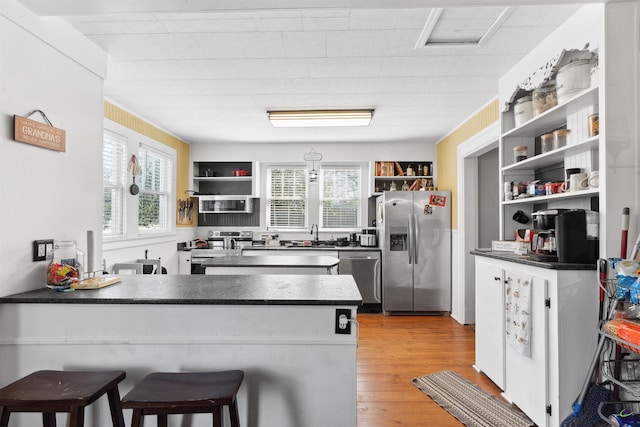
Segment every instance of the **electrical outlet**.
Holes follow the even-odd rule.
[[[53,249],[53,239],[47,239],[43,240],[33,240],[33,261],[35,262],[40,261],[44,261],[52,255]]]
[[[351,334],[351,324],[350,320],[351,316],[351,309],[336,309],[335,320],[335,334]]]

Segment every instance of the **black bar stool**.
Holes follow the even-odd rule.
[[[38,412],[42,413],[44,427],[56,427],[56,412],[68,412],[69,427],[82,427],[84,423],[84,408],[94,402],[105,393],[108,397],[113,427],[125,427],[119,394],[118,385],[126,376],[125,371],[52,371],[44,370],[32,373],[0,389],[0,427],[7,427],[11,412]]]
[[[176,414],[213,413],[213,427],[222,427],[223,423],[222,406],[229,406],[230,419],[232,427],[240,427],[236,396],[244,377],[244,372],[240,370],[213,372],[166,373],[160,372],[152,373],[147,376],[130,391],[122,400],[122,409],[133,409],[132,427],[142,427],[144,415],[158,415],[158,427],[167,427],[167,414]]]

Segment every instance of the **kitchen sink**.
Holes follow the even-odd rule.
[[[335,242],[331,241],[314,241],[310,244],[305,244],[300,241],[292,241],[284,245],[290,248],[310,249],[325,248],[337,248]]]

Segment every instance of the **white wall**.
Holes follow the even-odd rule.
[[[391,160],[436,160],[435,145],[419,141],[413,142],[376,143],[364,144],[348,144],[336,142],[317,144],[294,144],[290,143],[274,144],[191,144],[190,149],[192,161],[230,161],[234,160],[263,161],[304,162],[303,155],[313,149],[323,156],[322,162]]]
[[[81,247],[86,247],[86,230],[96,230],[100,241],[102,218],[102,182],[101,173],[103,110],[102,97],[103,77],[106,72],[106,54],[86,40],[61,20],[38,18],[13,0],[0,0],[0,130],[2,161],[0,172],[0,198],[3,204],[0,214],[0,265],[4,279],[0,287],[0,296],[44,287],[46,262],[32,262],[32,241],[38,239],[76,240]],[[66,152],[58,152],[13,141],[13,115],[25,116],[35,109],[44,111],[55,127],[66,130]]]
[[[436,156],[435,145],[419,141],[411,142],[378,143],[364,144],[352,144],[335,142],[314,144],[295,144],[291,143],[271,144],[191,144],[190,149],[191,161],[248,161],[271,162],[304,162],[304,154],[314,150],[322,155],[322,162],[330,163],[343,162],[367,162],[379,160],[396,160],[400,161],[421,160],[432,160],[435,164]],[[345,236],[348,234],[324,233],[320,232],[320,239]],[[308,234],[292,233],[285,233],[289,239],[307,238]],[[206,237],[207,227],[199,227],[197,234],[201,237]],[[366,171],[367,175],[365,185],[367,185],[370,178],[370,172]]]

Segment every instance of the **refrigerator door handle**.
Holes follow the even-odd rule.
[[[379,281],[378,274],[379,276],[379,271],[380,259],[377,259],[374,265],[374,297],[377,302],[381,302],[380,288],[378,285]]]
[[[417,216],[416,214],[413,214],[413,223],[414,231],[413,229],[414,247],[413,253],[414,259],[414,264],[418,264],[419,246],[419,232]]]
[[[413,260],[413,218],[412,214],[408,214],[408,233],[407,237],[408,243],[407,241],[408,249],[407,247],[408,258],[409,264],[412,264]]]

